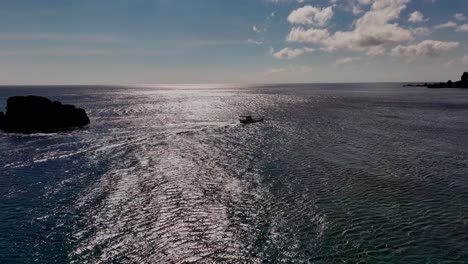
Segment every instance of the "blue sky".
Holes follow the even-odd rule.
[[[440,81],[458,78],[464,70],[468,70],[468,0],[195,0],[1,0],[0,8],[0,84],[137,84],[160,83],[243,83],[310,82]]]

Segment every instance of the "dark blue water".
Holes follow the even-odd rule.
[[[215,86],[211,85],[129,87],[0,87],[0,108],[4,110],[6,97],[17,95],[41,95],[86,109],[93,123],[88,127],[61,134],[18,135],[0,134],[0,263],[355,263],[468,263],[468,91],[449,89],[404,88],[397,84],[360,84],[316,85]],[[238,124],[237,116],[250,113],[267,118],[265,123],[246,126]]]

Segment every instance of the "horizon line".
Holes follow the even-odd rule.
[[[232,82],[220,83],[205,83],[201,82],[193,83],[129,83],[85,83],[81,84],[75,83],[51,84],[44,83],[32,84],[0,84],[0,87],[17,87],[60,86],[93,86],[110,87],[114,86],[127,87],[132,87],[151,88],[151,86],[198,86],[202,85],[209,86],[214,86],[218,85],[225,86],[252,86],[275,85],[290,85],[319,84],[395,84],[406,83],[410,84],[421,83],[437,83],[442,81],[357,81],[345,82],[339,81],[337,82],[270,82],[264,82],[236,83]]]

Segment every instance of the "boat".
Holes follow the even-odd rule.
[[[255,123],[264,122],[264,118],[255,119],[251,117],[253,116],[239,116],[242,118],[238,120],[241,122],[239,123],[244,124],[251,124]]]

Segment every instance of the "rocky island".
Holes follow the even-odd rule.
[[[15,96],[8,98],[7,102],[6,113],[0,112],[0,129],[8,133],[21,133],[25,134],[38,133],[48,133],[55,132],[70,128],[84,126],[91,123],[85,111],[72,105],[65,105],[58,101],[52,101],[47,98],[38,96]]]
[[[444,83],[433,83],[415,84],[411,84],[405,85],[410,87],[413,86],[419,87],[436,88],[457,88],[468,89],[468,72],[464,72],[462,76],[460,81],[454,82],[453,83],[450,79],[448,82]]]

